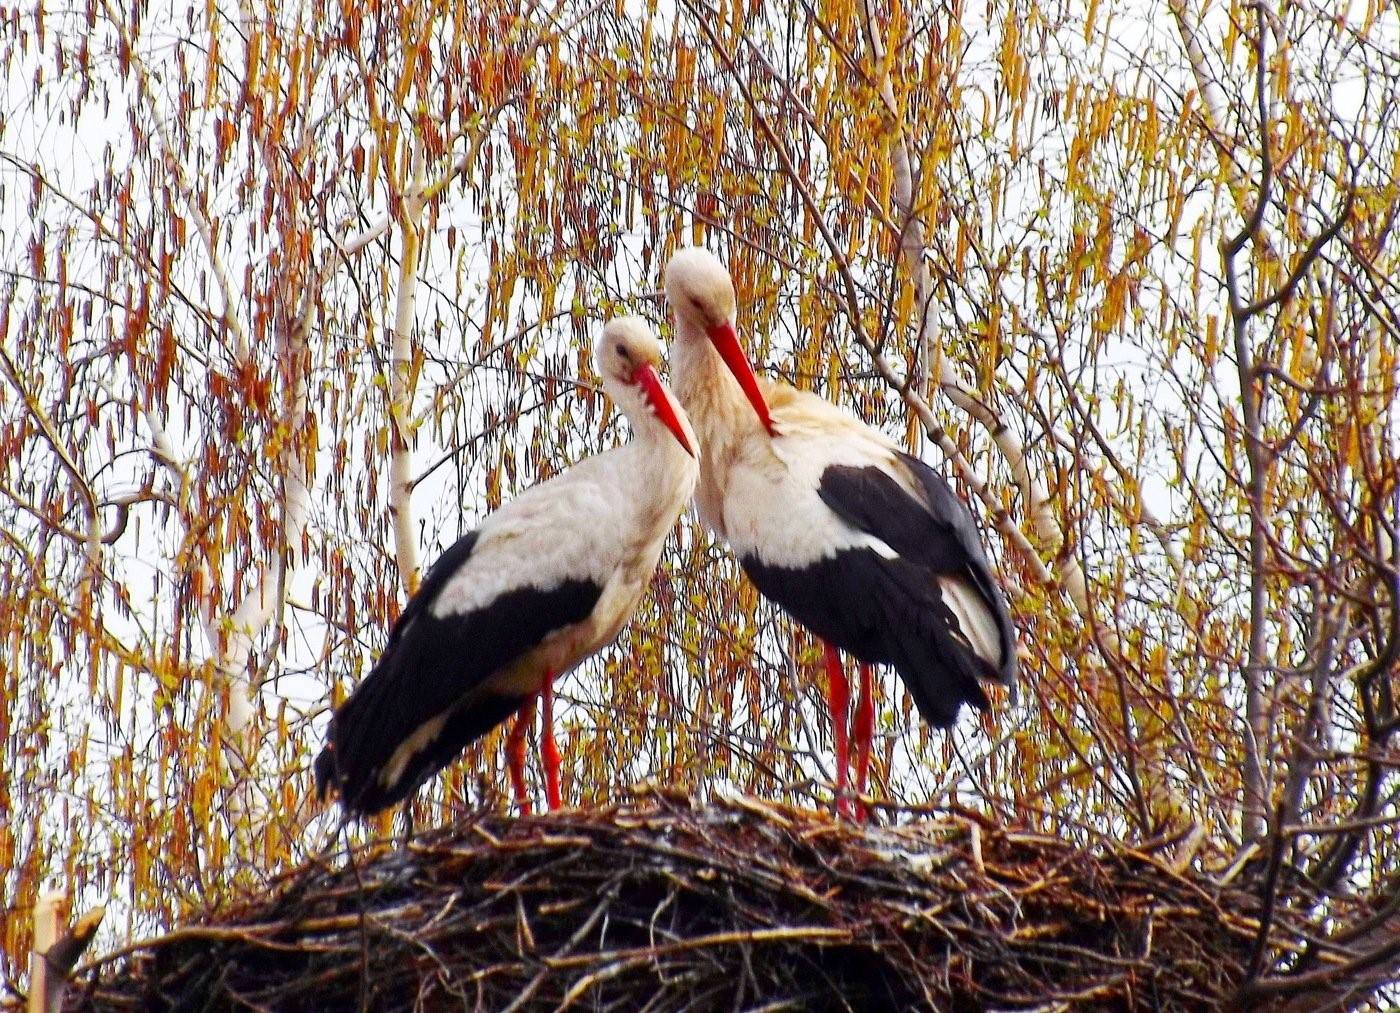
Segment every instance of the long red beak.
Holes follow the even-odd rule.
[[[709,330],[709,337],[725,364],[738,382],[765,429],[771,437],[776,435],[766,402],[758,386],[756,378],[739,342],[737,333],[732,323],[727,321]]]
[[[640,364],[634,371],[633,382],[640,386],[648,403],[661,421],[690,455],[695,458],[696,453],[680,421],[679,412],[668,391],[659,378],[653,367],[647,364]]]

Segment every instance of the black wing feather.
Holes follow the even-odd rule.
[[[890,664],[898,670],[925,721],[939,728],[952,724],[964,703],[984,708],[989,704],[979,680],[1011,681],[1015,671],[1014,628],[982,548],[971,514],[942,479],[916,458],[901,455],[926,492],[928,505],[913,497],[891,476],[876,467],[830,466],[824,471],[818,492],[825,504],[851,526],[881,540],[899,555],[893,560],[870,548],[852,547],[800,568],[774,567],[751,555],[740,561],[759,590],[823,639],[864,662]],[[956,575],[966,578],[985,601],[999,628],[1000,659],[982,659],[961,635],[958,618],[945,600],[937,577]]]
[[[504,697],[481,689],[484,681],[541,642],[548,633],[588,617],[601,596],[602,588],[592,580],[567,580],[550,589],[524,588],[510,591],[471,613],[438,617],[430,607],[471,555],[479,533],[471,532],[448,549],[434,565],[392,628],[384,653],[367,676],[333,716],[327,735],[327,745],[314,764],[318,791],[323,794],[334,784],[347,811],[373,813],[407,797],[423,782],[452,761],[466,745],[506,719],[524,702],[524,698]],[[404,741],[426,722],[447,715],[443,729],[413,757],[393,784],[381,783],[381,770]]]
[[[921,485],[928,500],[927,505],[910,496],[894,477],[876,467],[832,466],[824,471],[818,493],[828,506],[851,525],[882,540],[904,559],[927,568],[931,576],[962,576],[972,583],[993,617],[998,629],[1000,658],[984,676],[1008,684],[1014,681],[1016,670],[1015,630],[1005,600],[994,576],[972,514],[946,481],[921,460],[901,452],[899,458]],[[941,609],[958,628],[955,616],[944,604]]]

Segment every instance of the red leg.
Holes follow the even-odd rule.
[[[536,697],[532,695],[518,711],[506,744],[507,762],[515,800],[522,815],[530,815],[531,806],[526,789],[525,776],[525,735],[534,718]]]
[[[859,697],[853,720],[852,736],[855,754],[854,792],[857,797],[855,804],[857,818],[864,822],[869,816],[865,804],[858,799],[866,793],[870,764],[874,722],[874,689],[872,667],[863,662],[859,666],[860,679]]]
[[[553,733],[553,689],[554,673],[546,670],[546,676],[541,692],[542,729],[540,743],[541,762],[545,777],[547,806],[550,811],[556,811],[561,807],[560,784],[560,758]]]
[[[849,685],[838,651],[831,645],[823,641],[828,682],[827,691],[836,757],[835,782],[837,815],[850,817],[852,813],[847,788],[847,775],[849,760],[847,728],[847,714],[849,702]]]

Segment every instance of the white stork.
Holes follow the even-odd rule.
[[[945,481],[920,460],[901,451],[890,439],[814,394],[755,378],[736,337],[736,296],[730,275],[718,258],[701,248],[679,250],[667,265],[664,288],[676,322],[671,356],[674,387],[697,431],[701,449],[701,475],[695,498],[701,521],[730,544],[756,587],[822,640],[835,745],[838,812],[853,813],[847,795],[848,740],[855,748],[855,794],[863,795],[868,775],[874,712],[871,664],[886,663],[896,667],[924,719],[935,727],[951,726],[963,704],[989,705],[979,680],[1011,683],[1016,671],[1015,634],[1007,607],[982,548],[972,516]],[[838,648],[860,662],[860,699],[847,734],[849,687]]]
[[[549,808],[559,807],[559,760],[552,734],[552,687],[554,680],[614,640],[635,610],[654,573],[664,541],[690,497],[697,479],[696,440],[687,418],[657,374],[662,348],[646,323],[635,317],[610,321],[596,344],[595,361],[605,391],[630,419],[635,438],[626,445],[586,459],[502,506],[440,556],[393,626],[383,656],[331,719],[325,747],[314,765],[320,797],[333,786],[347,812],[369,815],[404,799],[474,741],[513,714],[519,714],[506,745],[515,800],[529,813],[524,776],[526,732],[539,697],[543,714],[540,750]]]

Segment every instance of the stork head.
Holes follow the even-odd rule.
[[[641,424],[640,413],[649,413],[660,422],[692,457],[696,456],[694,436],[683,411],[657,373],[662,361],[661,345],[646,322],[638,317],[622,317],[611,320],[605,327],[595,346],[595,365],[603,381],[604,388],[614,400],[631,418],[635,427]]]
[[[671,258],[665,271],[665,287],[667,299],[677,319],[677,336],[683,341],[687,335],[698,333],[707,337],[737,381],[765,429],[772,435],[774,431],[768,408],[749,363],[739,343],[735,323],[737,301],[731,276],[719,258],[701,247],[679,249]]]

